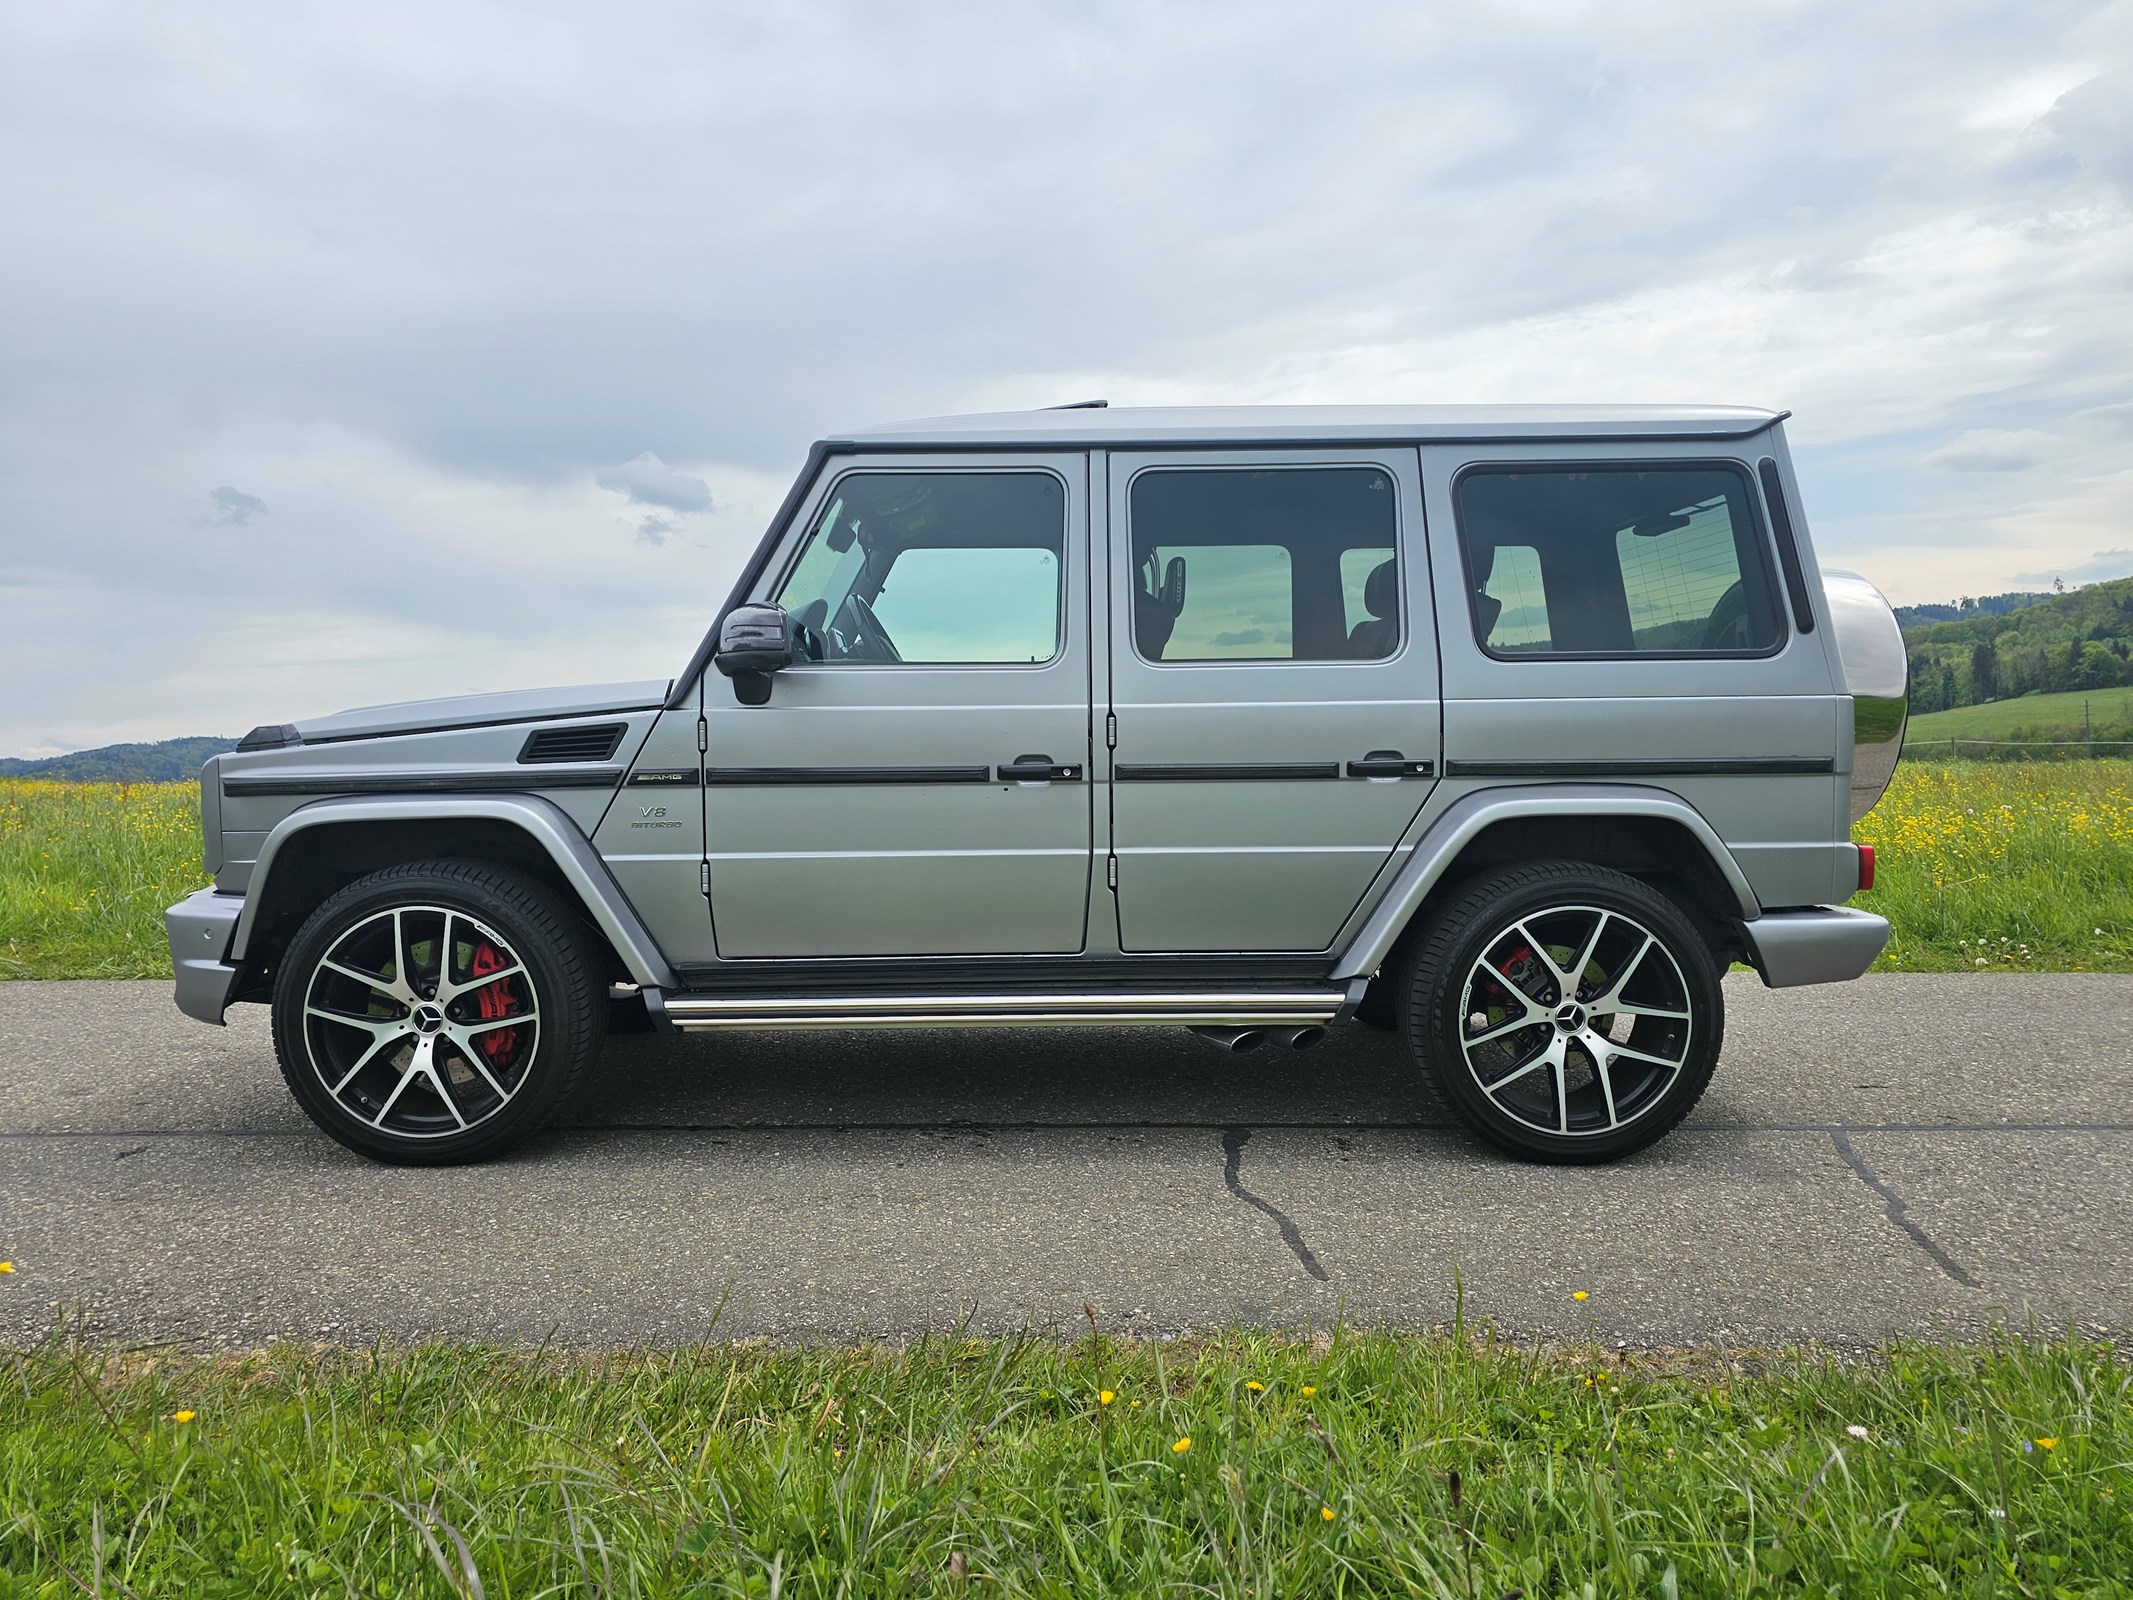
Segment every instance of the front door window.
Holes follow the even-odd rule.
[[[1047,473],[856,473],[841,478],[777,600],[802,627],[802,648],[819,663],[1034,665],[1054,660],[1061,644],[1066,493],[1059,479]]]

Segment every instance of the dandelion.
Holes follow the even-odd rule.
[[[1846,1427],[1845,1432],[1853,1438],[1863,1441],[1869,1439],[1869,1431],[1864,1425],[1853,1424]]]
[[[1100,1405],[1107,1407],[1115,1401],[1115,1392],[1108,1389],[1100,1390],[1098,1397]]]
[[[195,1418],[196,1414],[194,1410],[185,1409],[173,1412],[173,1420],[180,1424],[190,1424]]]
[[[1182,1455],[1190,1450],[1192,1443],[1190,1436],[1181,1436],[1171,1446],[1173,1453]]]
[[[1254,1380],[1247,1380],[1245,1387],[1252,1392],[1263,1392],[1264,1386],[1261,1382]]]
[[[1330,1506],[1322,1505],[1320,1514],[1323,1521],[1329,1523],[1333,1522],[1336,1518],[1336,1514]]]
[[[1581,1302],[1586,1301],[1589,1297],[1588,1291],[1580,1289],[1572,1292],[1571,1297],[1574,1301]]]

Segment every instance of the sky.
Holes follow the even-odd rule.
[[[1607,3],[1159,4],[1074,0],[877,4],[101,4],[0,6],[0,755],[245,729],[367,703],[512,687],[672,676],[686,659],[815,436],[890,418],[1062,403],[1636,401],[1784,407],[1817,551],[1907,602],[2133,574],[2133,1]]]

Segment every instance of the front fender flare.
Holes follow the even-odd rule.
[[[1494,823],[1518,818],[1616,816],[1648,817],[1678,824],[1696,839],[1735,897],[1742,921],[1754,921],[1761,909],[1742,869],[1710,824],[1680,796],[1649,786],[1605,784],[1498,786],[1476,791],[1456,800],[1422,835],[1380,902],[1338,958],[1330,974],[1336,981],[1373,974],[1391,951],[1410,918],[1470,841]]]
[[[592,921],[607,938],[634,982],[642,986],[676,987],[675,974],[587,836],[552,802],[531,794],[329,798],[305,804],[285,817],[264,840],[248,882],[244,905],[231,944],[229,961],[243,961],[276,859],[291,838],[320,827],[371,822],[415,822],[472,819],[499,821],[517,828],[539,844],[583,904]]]

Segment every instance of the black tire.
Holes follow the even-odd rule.
[[[274,1043],[282,1072],[299,1104],[321,1129],[354,1152],[395,1165],[449,1165],[491,1159],[534,1132],[571,1100],[590,1077],[607,1031],[608,997],[597,946],[573,906],[541,883],[512,870],[477,861],[441,860],[392,866],[350,883],[317,908],[298,930],[280,962],[272,1002]]]
[[[1646,1147],[1678,1125],[1705,1092],[1721,1049],[1724,1021],[1719,968],[1693,924],[1671,900],[1637,880],[1601,866],[1556,860],[1489,873],[1457,889],[1414,947],[1406,972],[1404,1030],[1417,1064],[1442,1103],[1467,1127],[1508,1154],[1551,1164],[1600,1164]],[[1567,994],[1566,969],[1575,966],[1577,993]]]

